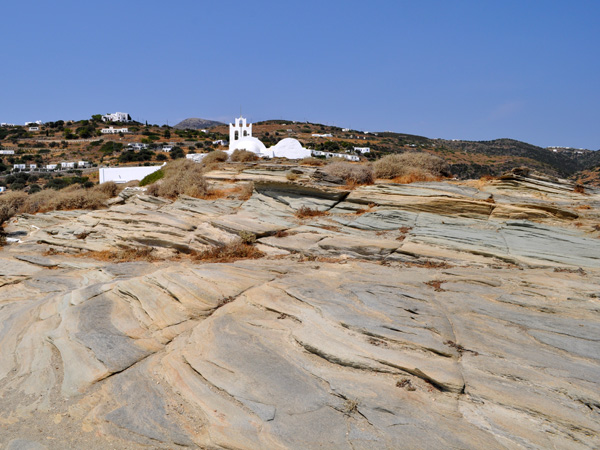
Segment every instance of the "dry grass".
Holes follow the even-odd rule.
[[[193,261],[214,262],[220,263],[225,262],[230,262],[242,259],[258,259],[264,257],[264,253],[260,251],[254,246],[239,240],[223,246],[218,247],[214,247],[208,250],[193,253],[191,256]]]
[[[19,212],[26,200],[28,196],[26,193],[19,191],[14,192],[9,192],[5,193],[0,196],[0,226],[6,221]]]
[[[299,163],[301,165],[318,166],[322,166],[326,164],[326,161],[322,159],[313,157],[309,157],[300,160]]]
[[[326,211],[321,211],[316,209],[312,209],[308,207],[304,206],[302,206],[296,211],[294,215],[298,218],[302,219],[311,217],[315,217],[324,216],[330,214]]]
[[[437,177],[424,173],[411,172],[410,174],[393,178],[392,181],[399,184],[409,184],[419,182],[440,181],[442,177]]]
[[[488,175],[484,175],[480,177],[480,181],[487,182],[496,180],[500,179],[496,176]]]
[[[108,199],[116,196],[121,190],[117,184],[113,182],[105,182],[94,187],[93,189],[96,191],[106,195]],[[127,183],[127,185],[137,186],[137,182],[130,183]]]
[[[121,249],[115,250],[89,251],[74,254],[68,253],[69,256],[75,257],[92,258],[97,260],[118,263],[122,262],[141,261],[153,262],[159,260],[153,253],[154,249],[151,247],[126,247]],[[61,253],[51,248],[44,255],[56,255]]]
[[[248,162],[257,161],[259,158],[255,153],[250,151],[237,149],[232,154],[230,158],[231,161],[236,162]]]
[[[205,166],[213,165],[213,163],[225,162],[228,158],[228,155],[224,151],[216,150],[207,154],[202,160],[202,165]]]
[[[424,152],[407,152],[407,153],[388,155],[375,162],[374,167],[376,178],[392,179],[397,182],[402,183],[409,183],[417,181],[429,181],[442,176],[447,173],[448,167],[445,161],[440,157]]]
[[[416,389],[412,384],[411,380],[407,378],[402,378],[404,379],[400,380],[396,383],[396,387],[403,388],[407,390],[408,391],[415,391]]]
[[[289,181],[293,181],[297,180],[300,176],[299,174],[291,172],[290,172],[286,174],[286,179]]]
[[[353,163],[346,161],[336,161],[326,166],[323,170],[328,174],[342,179],[348,183],[355,185],[368,184],[372,184],[374,180],[374,175],[373,168],[369,165],[357,163]]]
[[[445,292],[445,288],[444,290],[441,286],[445,281],[446,280],[433,280],[431,281],[425,283],[425,284],[433,288],[437,292]]]
[[[78,185],[73,185],[58,191],[50,189],[43,190],[30,195],[20,191],[13,192],[9,192],[0,196],[0,225],[14,215],[24,213],[32,214],[57,210],[64,210],[87,209],[94,210],[106,207],[106,201],[110,198],[118,194],[119,188],[115,183],[109,182],[89,188],[84,188]]]
[[[353,399],[346,399],[342,409],[345,414],[350,415],[355,413],[358,412],[358,406],[359,404],[357,400]]]
[[[237,185],[229,188],[217,189],[210,189],[203,195],[197,198],[208,200],[214,200],[222,198],[238,199],[244,201],[249,199],[252,195],[254,187],[252,182]]]
[[[181,195],[186,195],[197,198],[203,198],[209,193],[208,184],[203,176],[203,166],[187,159],[179,159],[169,163],[162,169],[165,174],[163,178],[147,187],[147,193],[151,195],[174,199]]]

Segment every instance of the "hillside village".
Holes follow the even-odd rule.
[[[21,125],[2,123],[0,127],[0,188],[25,189],[32,185],[43,187],[52,179],[63,178],[58,184],[67,185],[72,182],[98,182],[100,167],[146,166],[162,164],[167,161],[188,156],[196,161],[208,152],[228,149],[231,138],[227,125],[212,121],[210,128],[198,129],[143,124],[132,120],[129,113],[117,112],[77,121],[31,122]],[[252,124],[254,137],[267,146],[273,146],[285,139],[296,139],[317,158],[343,158],[353,161],[373,161],[387,154],[420,151],[438,155],[449,163],[453,175],[461,179],[497,176],[516,167],[525,166],[552,176],[569,177],[580,183],[600,184],[600,153],[588,150],[553,147],[546,149],[508,139],[480,142],[434,139],[400,133],[362,131],[313,123],[278,120],[270,120]]]

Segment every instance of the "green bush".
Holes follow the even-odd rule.
[[[165,174],[163,170],[161,169],[146,176],[140,181],[139,186],[145,186],[154,183],[159,180],[163,178]]]

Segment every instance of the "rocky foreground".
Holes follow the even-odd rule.
[[[181,198],[173,203],[129,188],[107,210],[55,212],[17,217],[8,227],[10,242],[0,253],[0,449],[126,448],[327,449],[548,449],[600,448],[600,192],[575,193],[567,182],[515,176],[486,183],[377,184],[346,190],[309,171],[295,170],[296,182],[288,182],[286,172],[256,168],[239,172],[214,172],[211,177],[223,186],[253,181],[255,188],[250,200]],[[195,261],[187,255],[234,241],[253,232],[264,258],[218,263]],[[122,248],[154,247],[148,261],[115,262],[109,257]],[[310,216],[297,211],[326,213]]]

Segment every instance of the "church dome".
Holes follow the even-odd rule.
[[[290,159],[301,159],[306,158],[311,156],[310,150],[303,148],[301,143],[297,139],[291,138],[285,138],[280,141],[274,146],[270,147],[269,151],[272,153],[272,157],[282,157]]]
[[[246,150],[254,153],[260,156],[264,156],[268,153],[266,148],[264,144],[257,138],[248,136],[234,142],[230,147],[227,153],[231,154],[234,150]]]

